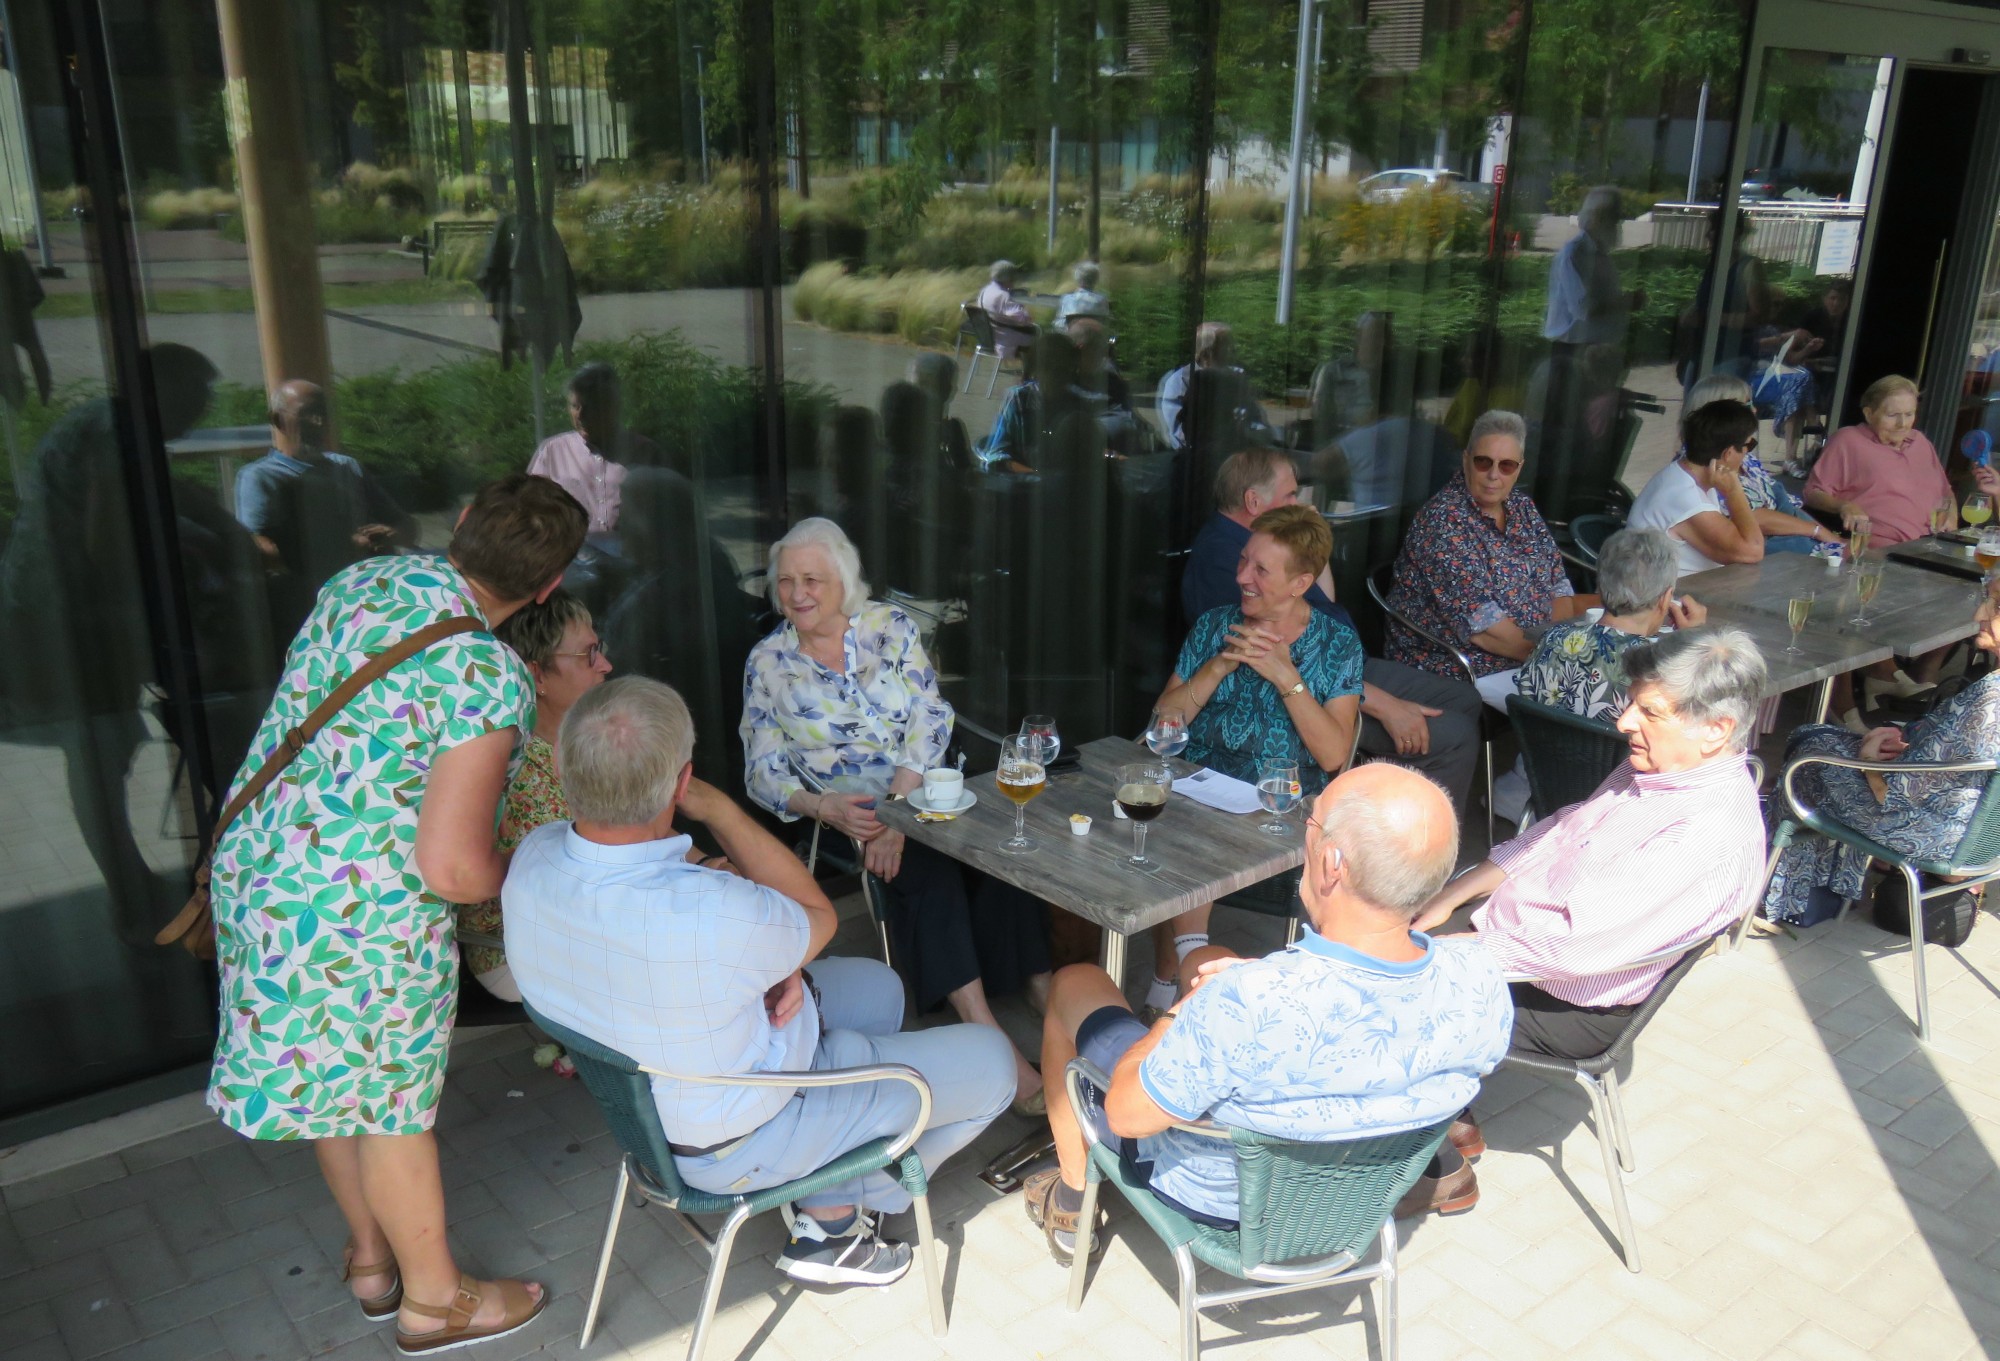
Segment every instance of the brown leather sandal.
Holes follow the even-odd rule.
[[[481,1282],[461,1273],[457,1294],[448,1305],[431,1305],[408,1300],[401,1306],[418,1315],[446,1320],[443,1328],[414,1336],[398,1328],[396,1334],[398,1353],[407,1356],[427,1355],[505,1336],[523,1328],[542,1312],[549,1299],[546,1290],[540,1300],[530,1296],[523,1282],[513,1280]],[[489,1288],[499,1290],[504,1307],[500,1322],[477,1328],[471,1322]]]
[[[1079,1227],[1080,1211],[1064,1211],[1055,1204],[1056,1191],[1060,1184],[1059,1169],[1044,1169],[1029,1176],[1023,1183],[1024,1204],[1031,1222],[1043,1230],[1051,1255],[1058,1264],[1067,1267],[1073,1261],[1073,1248],[1064,1244],[1058,1235],[1066,1235],[1074,1244]],[[1107,1208],[1100,1203],[1095,1214],[1087,1253],[1094,1258],[1103,1251],[1105,1236],[1097,1232],[1108,1220]]]
[[[402,1304],[403,1286],[393,1254],[380,1263],[359,1263],[355,1261],[356,1247],[351,1238],[344,1249],[341,1277],[343,1283],[353,1278],[385,1273],[396,1274],[396,1280],[389,1290],[373,1297],[355,1297],[365,1317],[374,1322],[385,1321],[395,1316]]]

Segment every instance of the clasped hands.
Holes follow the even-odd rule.
[[[1291,660],[1289,649],[1275,630],[1260,624],[1247,621],[1229,627],[1230,636],[1216,660],[1225,664],[1225,674],[1241,666],[1247,666],[1282,692],[1292,689],[1302,678]]]

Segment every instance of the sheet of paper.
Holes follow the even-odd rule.
[[[1246,814],[1258,811],[1260,806],[1255,785],[1205,768],[1175,780],[1173,792],[1185,795],[1198,803],[1232,814]]]

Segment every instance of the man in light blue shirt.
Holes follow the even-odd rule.
[[[854,1147],[908,1127],[918,1107],[915,1089],[900,1081],[810,1089],[718,1086],[701,1077],[903,1063],[918,1069],[932,1087],[931,1120],[914,1147],[931,1172],[1006,1109],[1016,1085],[1010,1044],[1002,1032],[986,1026],[954,1024],[902,1035],[903,984],[889,967],[870,960],[820,958],[836,927],[835,910],[794,855],[725,796],[692,776],[693,725],[686,706],[670,686],[626,676],[591,690],[565,717],[559,743],[564,792],[574,823],[550,823],[527,836],[516,851],[502,897],[509,962],[526,1001],[542,1014],[673,1077],[653,1077],[654,1100],[682,1177],[693,1187],[726,1195],[799,1178]],[[780,1269],[816,1284],[889,1284],[909,1270],[910,1248],[882,1237],[864,1210],[897,1213],[911,1198],[892,1177],[881,1171],[800,1200]],[[706,825],[739,875],[688,862],[691,839],[674,828],[681,812]]]
[[[1483,951],[1411,931],[1412,918],[1445,882],[1457,854],[1457,822],[1447,795],[1422,775],[1378,763],[1346,772],[1321,794],[1309,823],[1301,895],[1311,924],[1297,945],[1258,960],[1243,960],[1218,947],[1196,950],[1183,964],[1190,993],[1149,1029],[1132,1014],[1120,988],[1096,966],[1076,965],[1057,974],[1049,1001],[1043,1057],[1050,1123],[1061,1167],[1032,1175],[1023,1188],[1029,1217],[1044,1229],[1055,1259],[1066,1264],[1075,1250],[1085,1166],[1084,1118],[1163,1202],[1197,1222],[1233,1228],[1239,1211],[1231,1146],[1177,1130],[1172,1125],[1205,1119],[1289,1139],[1335,1141],[1423,1128],[1455,1117],[1507,1051],[1514,1012],[1501,971]],[[1076,1112],[1057,1077],[1079,1053],[1110,1076],[1110,1087]]]

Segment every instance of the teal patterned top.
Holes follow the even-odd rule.
[[[457,969],[452,907],[426,890],[413,860],[418,818],[430,769],[439,753],[498,729],[533,730],[533,682],[519,658],[485,631],[436,642],[363,691],[224,834],[213,860],[212,891],[221,979],[221,1024],[207,1101],[231,1128],[256,1139],[283,1139],[422,1131],[434,1120],[456,1008]],[[288,653],[282,679],[236,782],[240,784],[331,689],[375,654],[436,620],[480,613],[465,578],[441,557],[371,558],[330,578]]]
[[[1260,759],[1290,760],[1298,765],[1305,798],[1314,797],[1332,778],[1316,762],[1299,735],[1276,688],[1246,665],[1228,674],[1189,725],[1189,743],[1183,754],[1186,760],[1254,784]],[[1305,632],[1291,646],[1290,657],[1313,697],[1323,705],[1335,697],[1362,694],[1364,653],[1353,629],[1318,610],[1311,610]],[[1184,681],[1222,651],[1229,640],[1229,628],[1245,621],[1239,605],[1223,605],[1202,614],[1191,628],[1174,671]]]

